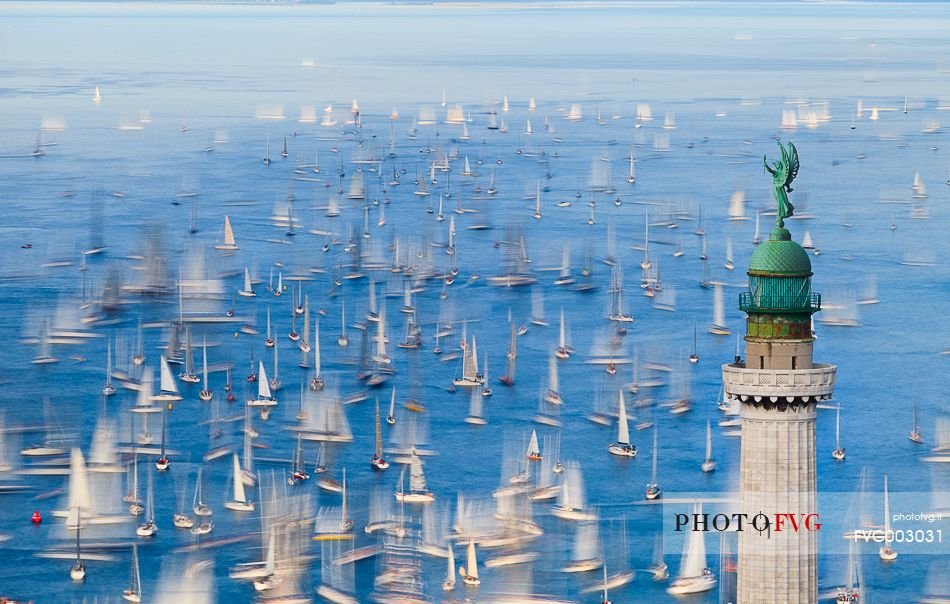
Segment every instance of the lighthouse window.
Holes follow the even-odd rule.
[[[761,356],[759,357],[760,361],[760,369],[764,369],[764,356]]]
[[[791,360],[791,369],[794,370],[797,368],[796,365],[797,357],[793,356]]]

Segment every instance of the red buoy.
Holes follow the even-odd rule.
[[[34,512],[31,518],[31,522],[35,524],[38,524],[42,522],[42,517],[39,511],[34,511]]]

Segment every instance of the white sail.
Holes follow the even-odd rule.
[[[208,373],[207,350],[206,339],[203,343],[203,388],[206,392],[208,389]]]
[[[474,538],[469,542],[467,554],[467,559],[466,574],[473,579],[478,579],[477,559]]]
[[[232,227],[228,215],[225,216],[224,235],[224,244],[228,246],[236,246],[235,239]]]
[[[811,235],[809,231],[805,231],[802,240],[802,247],[805,249],[813,249],[814,247],[813,240]]]
[[[410,492],[427,492],[427,487],[421,461],[416,455],[411,458],[410,469]]]
[[[451,543],[448,544],[447,561],[447,570],[445,580],[446,585],[455,583],[455,562],[454,551]],[[427,510],[432,508],[426,508]]]
[[[267,550],[265,558],[264,570],[265,576],[273,574],[275,569],[276,555],[276,531],[272,528],[269,537]]]
[[[252,292],[252,287],[251,280],[249,271],[247,267],[245,267],[244,272],[244,292]]]
[[[94,466],[112,466],[118,463],[118,454],[116,446],[116,438],[114,421],[100,418],[97,423],[93,437],[90,454],[90,464]]]
[[[564,311],[562,307],[560,314],[559,341],[559,348],[564,349],[567,347]]]
[[[81,451],[78,447],[74,447],[71,452],[70,467],[70,471],[68,483],[68,507],[70,510],[75,509],[82,509],[91,514],[93,508],[89,480],[84,459]]]
[[[549,365],[548,388],[551,392],[559,393],[559,387],[558,370],[556,357],[552,355],[549,360]]]
[[[598,526],[596,521],[592,522],[585,522],[578,525],[575,537],[573,548],[572,558],[574,562],[595,560],[598,559],[599,535]]]
[[[483,398],[480,394],[477,389],[473,389],[470,398],[470,406],[468,416],[469,420],[477,420],[482,419],[483,413]],[[484,421],[480,422],[484,424]]]
[[[745,211],[745,194],[743,190],[736,190],[731,197],[728,213],[730,220],[746,220]]]
[[[623,390],[618,390],[618,434],[617,438],[618,444],[629,444],[630,440],[629,431],[624,399]]]
[[[475,336],[473,336],[471,347],[464,350],[463,371],[462,377],[466,380],[473,381],[477,379],[478,372],[476,343]]]
[[[178,394],[177,386],[167,362],[166,358],[162,355],[160,365],[161,369],[160,374],[160,391],[163,393]]]
[[[528,457],[536,457],[541,455],[537,434],[535,430],[533,430],[530,438],[527,453]]]
[[[680,578],[685,578],[702,577],[707,566],[706,561],[706,551],[704,537],[706,533],[694,530],[689,532],[686,542],[679,575]],[[702,515],[702,505],[697,503],[694,507],[694,514]]]
[[[241,469],[239,459],[237,453],[233,453],[233,497],[235,501],[242,503],[246,503],[247,501],[244,484],[241,478]]]
[[[716,283],[714,294],[714,315],[713,322],[714,326],[721,327],[725,327],[725,317],[723,293],[721,286]]]
[[[319,319],[315,320],[314,333],[314,340],[313,344],[314,350],[314,362],[315,376],[319,377],[321,374],[321,362],[319,338]]]
[[[272,395],[268,379],[267,378],[265,368],[262,361],[259,361],[258,382],[258,399],[268,399],[272,398]]]

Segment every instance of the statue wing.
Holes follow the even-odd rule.
[[[797,175],[800,167],[799,157],[796,149],[793,143],[789,142],[788,145],[789,151],[787,155],[788,171],[785,182],[785,186],[791,191],[790,185]],[[783,148],[783,156],[786,155]]]

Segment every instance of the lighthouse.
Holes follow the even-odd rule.
[[[794,210],[787,196],[798,169],[798,155],[793,145],[782,146],[782,159],[765,168],[773,175],[778,210],[775,228],[751,256],[748,272],[749,286],[739,297],[739,309],[746,314],[745,356],[721,367],[725,395],[741,402],[742,432],[741,438],[740,509],[750,517],[763,513],[773,522],[770,531],[744,530],[739,533],[737,568],[737,604],[773,602],[810,604],[818,601],[818,568],[817,496],[815,423],[818,402],[832,397],[837,367],[814,361],[811,316],[820,310],[821,296],[811,290],[812,267],[808,254],[793,238],[783,222]],[[797,521],[797,531],[788,525],[777,531],[776,514],[793,514]],[[812,519],[806,527],[804,518]]]

